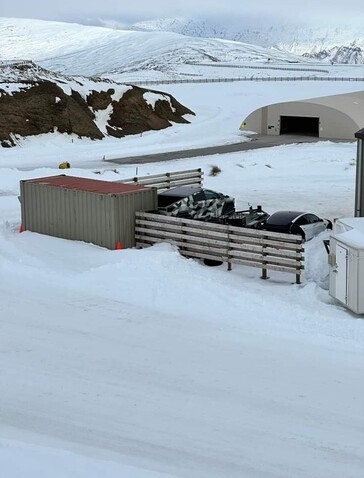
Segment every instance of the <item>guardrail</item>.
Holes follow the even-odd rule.
[[[134,184],[153,187],[156,187],[158,191],[166,190],[173,187],[189,185],[202,186],[203,182],[203,172],[200,168],[198,169],[186,170],[146,176],[142,176],[115,181],[119,183]]]
[[[268,270],[292,273],[296,274],[296,284],[300,284],[304,258],[303,256],[304,250],[301,236],[291,235],[225,225],[216,224],[162,215],[154,213],[136,212],[135,238],[137,247],[145,247],[162,242],[168,242],[177,246],[182,255],[201,259],[208,259],[227,263],[230,271],[233,263],[262,269],[262,279],[268,279]]]
[[[223,78],[197,79],[188,79],[166,80],[161,80],[129,81],[125,81],[126,84],[133,85],[141,85],[146,86],[153,85],[176,84],[196,84],[213,83],[236,82],[259,81],[263,82],[294,81],[338,81],[343,82],[347,81],[352,82],[364,82],[364,77],[327,77],[305,76],[279,77],[262,77],[247,76],[243,77]]]

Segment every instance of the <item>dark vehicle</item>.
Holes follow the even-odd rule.
[[[274,213],[264,222],[260,225],[260,229],[276,232],[301,235],[303,239],[307,241],[318,235],[318,234],[327,229],[332,229],[332,224],[330,220],[320,218],[314,214],[305,212],[291,211],[279,211]]]
[[[181,186],[166,191],[158,195],[158,212],[161,214],[192,219],[207,220],[211,218],[216,218],[231,213],[235,211],[235,206],[234,199],[221,193],[199,187],[185,186]]]
[[[234,211],[226,215],[224,215],[212,222],[217,222],[221,224],[227,224],[238,227],[256,228],[256,229],[260,228],[261,224],[265,222],[270,215],[264,211],[259,204],[255,209],[251,206],[248,210]]]

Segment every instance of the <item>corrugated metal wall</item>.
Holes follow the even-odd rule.
[[[137,191],[128,194],[124,194],[117,197],[115,212],[115,216],[116,232],[122,247],[125,248],[135,246],[135,212],[140,211],[149,211],[156,210],[158,206],[157,201],[157,194],[156,190],[148,189]]]
[[[21,181],[20,185],[21,193],[21,201],[22,223],[23,230],[28,230],[62,238],[90,242],[114,250],[119,240],[123,248],[135,246],[135,212],[155,210],[157,206],[157,190],[147,188],[122,194],[105,194],[65,188],[29,181]]]

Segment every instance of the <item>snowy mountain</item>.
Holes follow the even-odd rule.
[[[0,59],[23,59],[32,60],[48,69],[69,75],[78,75],[112,77],[122,81],[126,79],[161,79],[186,78],[200,74],[193,66],[198,63],[216,64],[220,63],[249,64],[253,63],[260,64],[269,62],[282,63],[304,63],[309,64],[310,60],[277,50],[249,44],[218,39],[189,37],[175,33],[148,31],[129,31],[83,25],[23,19],[12,19],[0,18]]]
[[[267,48],[273,48],[297,55],[340,63],[364,63],[364,27],[345,24],[326,24],[322,26],[311,24],[281,24],[269,25],[262,23],[244,25],[241,21],[221,23],[203,19],[181,18],[169,18],[140,22],[130,25],[129,28],[141,31],[168,31],[194,37],[218,38],[242,42],[261,46]],[[112,26],[117,27],[115,21]]]

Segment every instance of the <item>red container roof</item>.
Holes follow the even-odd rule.
[[[41,184],[67,189],[91,192],[102,194],[114,194],[116,195],[129,193],[135,191],[148,189],[146,187],[134,184],[128,184],[105,181],[62,175],[55,176],[45,177],[25,181],[27,182]]]

